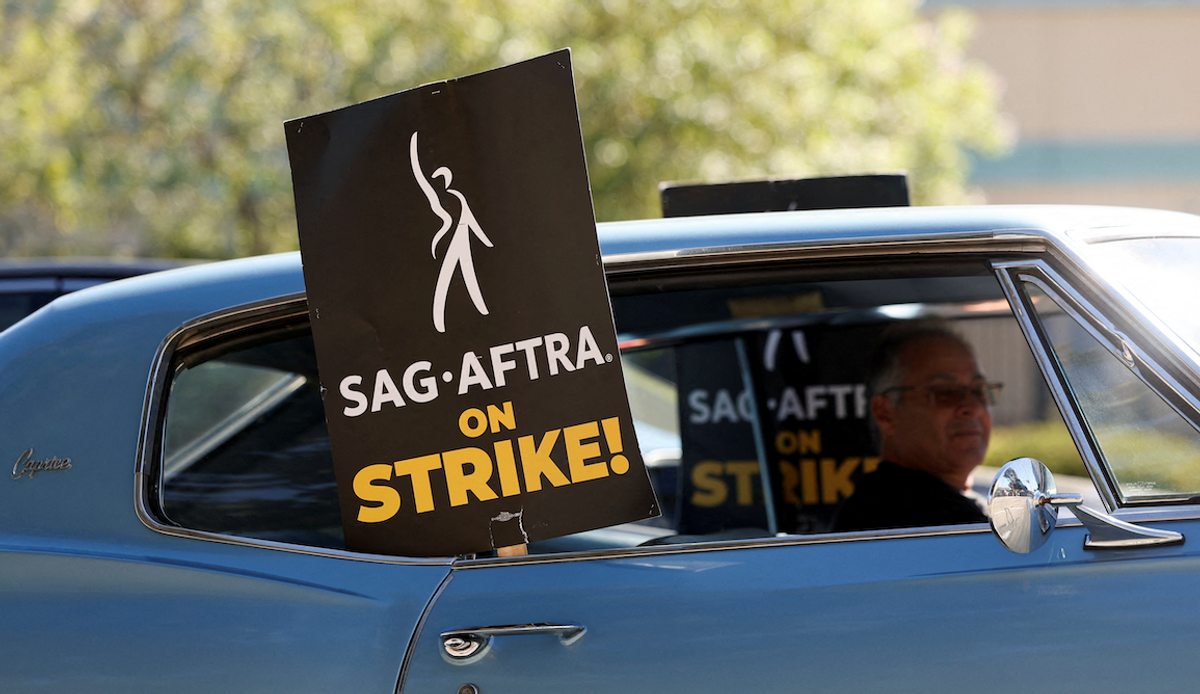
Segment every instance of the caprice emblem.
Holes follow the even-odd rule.
[[[40,460],[33,460],[34,450],[30,448],[24,451],[17,459],[12,468],[12,479],[19,479],[23,476],[33,477],[36,473],[46,471],[64,471],[72,469],[72,461],[68,458],[53,457]]]

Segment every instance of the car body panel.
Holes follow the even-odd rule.
[[[702,551],[681,550],[616,558],[457,569],[420,635],[405,685],[408,691],[448,691],[470,681],[484,691],[656,692],[676,688],[692,691],[950,691],[1009,692],[1018,681],[1063,682],[1064,691],[1115,691],[1124,687],[1144,688],[1146,681],[1183,687],[1200,672],[1191,654],[1196,646],[1191,624],[1200,606],[1194,587],[1200,560],[1193,548],[1176,547],[1105,554],[1082,550],[1084,529],[1072,526],[1055,533],[1051,544],[1028,556],[1006,553],[985,529],[945,535],[799,545],[770,541],[757,547]],[[448,630],[529,622],[565,622],[586,625],[585,635],[566,647],[551,636],[497,636],[480,661],[453,665],[442,654],[438,633]],[[1168,527],[1195,532],[1195,522]]]

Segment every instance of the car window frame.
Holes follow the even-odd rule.
[[[1117,483],[1103,463],[1101,449],[1070,390],[1069,379],[1053,355],[1034,306],[1023,285],[1028,282],[1041,290],[1114,357],[1130,368],[1132,373],[1184,419],[1200,430],[1200,402],[1185,369],[1179,368],[1168,347],[1150,330],[1136,328],[1144,323],[1102,292],[1091,278],[1085,279],[1086,269],[1081,268],[1073,272],[1041,259],[1002,261],[995,264],[998,277],[1011,305],[1018,308],[1017,319],[1058,408],[1108,512],[1117,513],[1123,510],[1178,508],[1189,518],[1200,513],[1193,494],[1140,500],[1122,500]]]
[[[300,293],[237,306],[200,316],[176,328],[161,343],[151,367],[135,466],[135,512],[144,525],[158,533],[183,538],[341,559],[401,565],[451,565],[455,557],[417,557],[384,555],[287,543],[199,530],[180,526],[167,521],[160,504],[163,439],[165,432],[167,404],[175,374],[189,364],[205,360],[205,355],[221,349],[233,341],[274,333],[281,333],[309,328],[309,310],[305,294]]]

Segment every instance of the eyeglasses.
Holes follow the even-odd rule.
[[[968,398],[974,398],[975,403],[981,405],[996,405],[1003,383],[988,383],[979,385],[954,385],[902,386],[885,389],[882,394],[886,395],[892,392],[924,391],[936,407],[945,408],[954,408],[959,407],[966,403]]]

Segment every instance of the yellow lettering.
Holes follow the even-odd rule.
[[[397,490],[389,486],[372,484],[372,482],[390,480],[392,467],[386,464],[367,465],[355,475],[353,482],[354,494],[364,501],[380,503],[377,507],[361,506],[356,519],[364,523],[376,523],[385,521],[395,516],[401,506],[401,499]]]
[[[424,456],[405,460],[394,463],[395,474],[399,477],[410,475],[413,489],[416,513],[424,513],[434,510],[434,504],[429,475],[430,472],[442,467],[441,456],[437,454]]]
[[[557,441],[560,430],[556,429],[545,433],[540,443],[535,446],[533,436],[526,436],[518,438],[518,446],[522,463],[527,491],[532,492],[541,490],[542,486],[541,479],[543,475],[549,483],[556,487],[564,486],[570,483],[566,477],[551,458],[551,453]]]
[[[515,430],[515,415],[511,401],[507,401],[502,404],[503,410],[491,404],[487,405],[487,417],[491,433],[497,433],[502,429],[511,430]]]
[[[520,485],[512,443],[509,439],[494,443],[496,455],[495,461],[499,474],[502,495],[506,497],[517,495],[521,492]]]
[[[801,486],[802,502],[806,505],[816,505],[820,502],[816,459],[807,458],[800,461]]]
[[[721,463],[716,461],[703,461],[694,467],[692,473],[692,482],[697,490],[692,496],[691,503],[697,506],[709,508],[721,505],[728,496],[728,486],[721,477],[723,467]]]
[[[450,503],[452,507],[468,504],[468,492],[473,493],[481,502],[498,498],[497,494],[486,484],[493,474],[493,462],[484,450],[472,446],[443,453],[442,457]],[[472,468],[470,472],[465,472],[468,465]]]
[[[487,419],[484,413],[477,408],[469,408],[461,413],[458,422],[460,430],[465,436],[472,438],[476,438],[484,433],[487,429]]]
[[[800,476],[799,471],[796,465],[788,461],[779,461],[778,465],[781,481],[782,492],[785,503],[792,505],[799,505],[800,499],[797,493],[797,487],[800,481]]]
[[[850,477],[860,464],[861,458],[851,457],[844,460],[840,466],[834,458],[824,458],[820,459],[822,499],[825,504],[835,504],[842,498],[846,498],[853,494],[854,488]]]
[[[801,455],[810,454],[819,454],[821,450],[821,438],[819,429],[803,430],[794,431],[784,430],[777,433],[775,440],[776,452],[782,455],[788,455],[797,454]]]
[[[599,442],[595,441],[584,443],[587,439],[595,439],[599,437],[599,427],[597,422],[593,421],[582,424],[564,428],[563,432],[572,484],[602,478],[608,476],[609,472],[607,465],[602,461],[595,463],[587,464],[587,460],[600,457],[601,453]]]
[[[881,461],[881,457],[868,457],[863,459],[862,467],[864,472],[863,474],[872,472],[876,470]]]
[[[735,476],[736,502],[738,506],[749,506],[753,504],[753,492],[754,486],[751,480],[754,475],[760,474],[760,467],[758,461],[730,461],[725,464],[725,473]]]
[[[798,452],[800,455],[809,454],[820,454],[821,450],[821,440],[819,428],[813,430],[797,432],[798,436]]]

